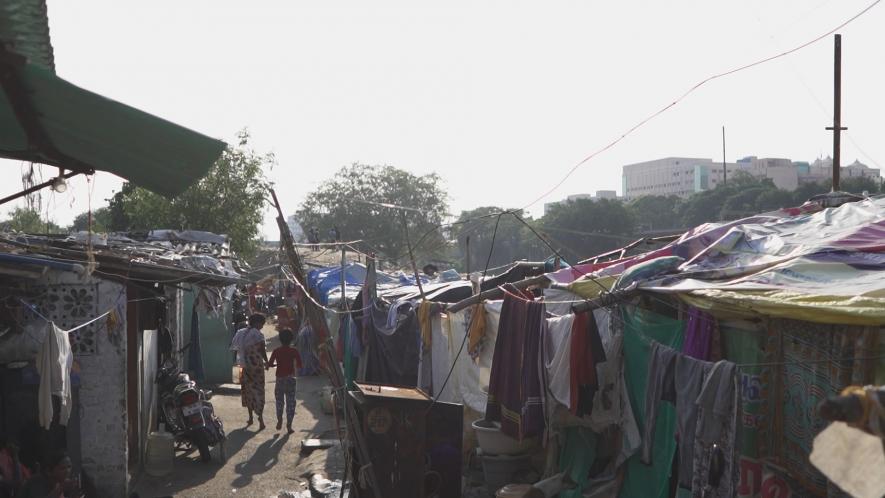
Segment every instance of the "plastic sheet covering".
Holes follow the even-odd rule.
[[[609,275],[597,277],[592,274],[586,277],[583,277],[570,284],[568,288],[572,292],[586,299],[593,299],[598,297],[604,291],[610,291],[618,279],[618,275]]]
[[[640,288],[648,291],[677,294],[690,305],[722,315],[741,317],[763,315],[834,324],[873,325],[885,323],[885,197],[848,203],[811,214],[803,213],[791,217],[786,210],[722,224],[705,224],[692,230],[663,250],[645,254],[599,271],[596,276],[608,275],[652,257],[660,259],[671,254],[686,259],[677,274],[639,283]],[[586,298],[595,298],[609,282],[601,278],[592,281],[585,278],[570,284],[570,290]]]
[[[625,378],[629,396],[640,431],[643,432],[646,421],[644,410],[645,402],[650,346],[651,341],[655,341],[675,349],[682,349],[684,322],[630,306],[621,307],[620,316],[623,321],[625,366]],[[676,443],[673,437],[676,419],[675,407],[661,402],[658,412],[653,454],[653,463],[650,467],[641,463],[639,453],[628,459],[624,483],[619,496],[623,498],[664,498],[668,496],[668,487],[671,468],[676,449]]]

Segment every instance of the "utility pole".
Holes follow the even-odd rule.
[[[727,181],[727,175],[726,156],[725,133],[725,128],[723,124],[722,129],[722,150],[723,154],[722,158],[723,174],[723,180],[722,184],[725,185]]]
[[[833,156],[832,189],[834,192],[840,190],[840,153],[841,131],[848,129],[841,126],[841,35],[836,33],[834,45],[834,111],[833,126],[825,129],[833,131]]]
[[[470,269],[470,238],[469,234],[466,238],[466,242],[465,257],[466,260],[465,265],[465,270],[469,281]]]
[[[422,301],[426,299],[415,259],[410,240],[407,217],[404,210],[401,210],[400,213],[407,246],[416,282]]]

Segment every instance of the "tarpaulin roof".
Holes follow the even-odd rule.
[[[885,198],[875,198],[792,216],[790,211],[772,213],[724,224],[707,224],[690,231],[668,247],[636,258],[648,261],[665,256],[677,256],[686,260],[676,271],[650,278],[638,285],[643,290],[674,294],[693,305],[716,312],[737,315],[763,315],[826,323],[866,325],[885,324]],[[599,284],[585,278],[570,284],[570,290],[585,297],[596,297],[602,288]],[[619,274],[625,269],[609,266],[597,272],[597,276]],[[603,285],[613,285],[610,277]]]
[[[97,170],[113,173],[137,185],[167,196],[177,195],[205,175],[224,149],[224,143],[76,86],[55,75],[45,3],[37,0],[11,0],[0,5],[0,119],[0,157],[47,164],[75,172],[90,173]]]

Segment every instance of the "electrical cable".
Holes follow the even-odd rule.
[[[522,208],[524,210],[536,204],[554,192],[561,186],[583,165],[598,155],[613,147],[635,131],[665,112],[679,104],[686,98],[708,82],[781,58],[794,53],[818,42],[835,33],[863,15],[879,4],[883,0],[876,0],[858,13],[829,31],[811,40],[801,44],[793,48],[765,58],[722,72],[712,75],[696,83],[680,96],[660,109],[639,122],[608,144],[592,153],[577,163],[550,189]]]
[[[457,364],[469,336],[468,331],[465,331],[460,347],[453,360],[452,365],[437,395],[432,401],[426,412],[428,414],[444,391]],[[480,282],[485,279],[493,253],[496,239],[497,232],[500,220],[504,213],[500,213],[497,218],[494,229],[487,259]],[[480,315],[479,313],[474,313],[471,317],[471,326],[473,320],[477,320]],[[481,301],[477,306],[482,306]]]

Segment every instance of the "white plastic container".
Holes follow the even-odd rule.
[[[242,371],[242,367],[239,365],[234,364],[232,368],[232,383],[235,384],[239,384],[241,383]]]
[[[168,475],[172,472],[174,461],[174,436],[166,431],[165,433],[164,425],[160,424],[159,430],[155,432],[151,432],[147,441],[147,448],[145,462],[145,470],[147,474],[157,477]]]
[[[489,423],[483,419],[478,419],[471,424],[476,434],[478,443],[484,454],[489,455],[515,455],[527,453],[537,445],[537,439],[531,438],[520,441],[505,434],[500,429],[500,424],[496,422]]]

